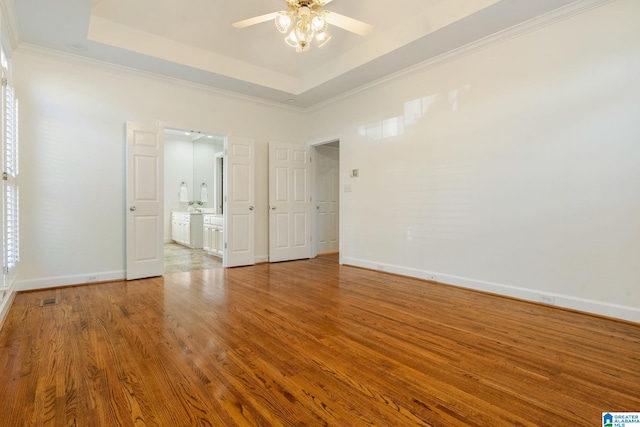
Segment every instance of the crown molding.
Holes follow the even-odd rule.
[[[14,0],[0,0],[0,9],[2,16],[2,20],[3,28],[8,29],[2,32],[6,35],[7,42],[9,42],[9,46],[12,51],[16,50],[20,44],[21,40],[21,36],[19,28],[17,24],[17,18],[15,10]]]
[[[111,63],[66,52],[34,45],[27,43],[21,43],[16,51],[18,53],[34,56],[47,58],[73,64],[85,66],[100,70],[126,75],[150,79],[166,83],[205,91],[218,96],[230,99],[250,102],[267,106],[300,113],[304,109],[291,105],[286,105],[255,97],[221,89],[211,86],[171,77],[164,75]]]
[[[393,81],[422,72],[426,70],[474,53],[484,49],[519,37],[537,30],[615,1],[617,0],[578,0],[573,3],[493,34],[427,60],[354,89],[343,93],[337,96],[302,110],[307,113],[326,107],[354,95],[384,84]]]

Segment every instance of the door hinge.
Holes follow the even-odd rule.
[[[2,180],[6,181],[7,179],[8,181],[8,174],[7,172],[3,172],[2,175]]]
[[[225,241],[224,248],[227,249],[227,244]]]
[[[9,274],[9,269],[10,271],[9,267],[5,266],[4,268],[3,266],[3,274],[5,274],[5,275]]]
[[[8,82],[7,78],[2,78],[2,86],[4,87],[8,86]]]

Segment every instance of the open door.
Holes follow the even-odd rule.
[[[275,262],[311,258],[310,177],[310,150],[308,146],[275,142],[269,142],[269,198],[270,202],[269,217],[269,256],[270,262]]]
[[[126,278],[129,280],[162,275],[164,268],[163,235],[163,187],[164,181],[163,164],[163,137],[156,126],[145,126],[137,123],[127,122],[126,181],[127,195],[126,204]]]
[[[255,207],[254,182],[255,172],[255,145],[253,140],[244,138],[229,137],[225,143],[224,172],[224,222],[224,234],[223,267],[230,267],[250,265],[255,264],[255,234],[254,229]]]
[[[315,165],[314,193],[315,217],[315,254],[330,254],[339,252],[339,148],[336,143],[315,146],[314,166]]]

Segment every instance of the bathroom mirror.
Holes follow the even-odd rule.
[[[200,132],[165,128],[164,142],[165,158],[164,172],[165,186],[165,218],[170,218],[171,211],[185,211],[189,209],[204,208],[208,212],[223,214],[220,207],[222,200],[222,165],[221,160],[223,156],[225,136],[206,134]],[[180,196],[184,187],[184,197]]]
[[[214,213],[218,213],[219,200],[221,194],[218,190],[221,185],[220,180],[222,176],[218,170],[220,166],[217,160],[221,157],[223,150],[223,139],[210,135],[203,135],[193,141],[193,177],[192,200],[196,202],[193,207],[198,207],[210,209],[214,209]]]

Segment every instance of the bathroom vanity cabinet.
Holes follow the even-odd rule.
[[[171,226],[172,236],[172,240],[178,243],[191,248],[203,248],[203,214],[196,212],[172,212],[172,221]]]
[[[223,256],[224,242],[223,235],[224,237],[223,229],[222,216],[210,214],[203,214],[203,249],[207,251],[211,255],[221,257]]]

